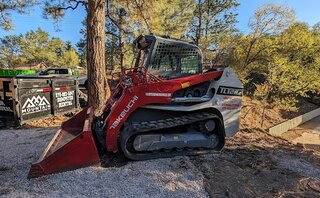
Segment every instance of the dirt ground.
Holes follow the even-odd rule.
[[[1,130],[0,137],[1,143],[0,148],[1,152],[0,173],[0,197],[7,197],[128,197],[317,197],[320,192],[320,153],[312,150],[307,150],[281,139],[270,136],[264,132],[256,129],[243,129],[234,137],[228,138],[226,147],[222,152],[210,155],[187,157],[179,157],[138,162],[128,162],[125,166],[104,168],[100,167],[90,167],[30,180],[26,179],[31,163],[37,160],[42,151],[55,132],[56,128],[50,129],[37,128],[39,129],[9,130]]]
[[[263,129],[259,129],[260,122],[259,117],[261,109],[257,109],[246,113],[245,108],[242,114],[241,130],[232,138],[227,138],[224,150],[215,154],[187,157],[180,157],[134,162],[127,162],[124,166],[107,168],[99,167],[90,167],[29,180],[27,176],[31,163],[36,161],[53,135],[57,128],[34,128],[37,127],[50,126],[50,119],[45,121],[34,121],[35,125],[29,124],[18,130],[14,129],[0,130],[0,160],[0,197],[180,197],[303,197],[318,197],[320,193],[320,152],[315,150],[305,148],[299,145],[295,145],[284,139],[273,137],[267,134]],[[286,119],[281,117],[278,110],[270,110],[265,114],[271,118],[263,126],[267,127],[273,123],[280,122]],[[57,125],[69,116],[57,118]],[[251,104],[256,102],[247,100],[246,104]]]
[[[234,137],[228,139],[226,147],[221,153],[214,156],[206,156],[192,157],[191,160],[199,169],[204,175],[204,182],[205,188],[211,197],[318,197],[320,192],[320,153],[312,150],[306,150],[301,147],[293,145],[285,140],[273,137],[260,130],[247,129],[243,129]]]
[[[293,143],[294,144],[299,144],[303,146],[305,148],[313,149],[319,151],[320,151],[320,116],[317,117],[293,129],[288,131],[281,135],[281,137]]]
[[[243,97],[243,102],[241,112],[241,128],[258,128],[267,129],[278,124],[287,120],[308,112],[320,107],[316,105],[302,100],[299,110],[295,112],[285,111],[275,107],[271,108],[263,108],[267,106],[264,102],[257,100],[253,100],[248,97]]]
[[[39,129],[3,130],[0,131],[0,139],[2,142],[0,146],[0,197],[175,197],[179,198],[184,197],[207,197],[208,195],[204,188],[203,180],[203,176],[194,165],[188,157],[178,157],[170,159],[163,159],[135,162],[129,162],[125,165],[121,167],[112,167],[106,168],[95,166],[80,169],[73,171],[46,176],[30,180],[26,179],[31,163],[36,161],[39,157],[47,144],[54,134],[57,128],[38,128]]]

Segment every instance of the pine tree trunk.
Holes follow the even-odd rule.
[[[105,0],[89,0],[88,3],[87,29],[87,60],[88,68],[87,66],[88,82],[88,93],[89,105],[93,107],[95,116],[98,116],[102,114],[106,102],[110,95],[110,90],[108,85],[106,76],[105,57]]]

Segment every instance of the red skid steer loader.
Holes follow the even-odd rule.
[[[92,109],[88,107],[64,123],[53,138],[38,161],[32,165],[28,177],[30,178],[79,168],[99,163],[101,153],[116,152],[121,149],[126,158],[133,160],[143,160],[155,158],[170,157],[180,155],[193,155],[204,154],[218,151],[223,148],[226,136],[232,136],[238,131],[240,122],[239,117],[242,99],[243,86],[234,72],[230,67],[218,68],[213,68],[203,73],[202,66],[202,54],[200,49],[194,44],[172,39],[149,35],[138,37],[134,42],[139,51],[136,59],[135,66],[119,73],[120,82],[112,91],[112,96],[108,99],[103,113],[98,119],[94,119]]]

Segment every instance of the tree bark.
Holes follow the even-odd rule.
[[[105,52],[105,0],[88,0],[88,5],[87,28],[87,60],[88,68],[87,66],[88,82],[88,95],[89,105],[93,107],[94,112],[95,116],[100,116],[102,113],[105,106],[107,100],[110,96],[110,90],[107,81],[106,75]]]

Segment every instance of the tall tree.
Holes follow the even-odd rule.
[[[64,15],[66,10],[74,10],[80,5],[84,6],[87,12],[87,18],[86,22],[87,26],[87,35],[86,39],[87,43],[87,65],[88,84],[89,92],[88,90],[89,105],[93,107],[96,117],[102,114],[105,104],[110,95],[110,90],[107,82],[105,64],[105,6],[105,0],[63,0],[65,1],[57,0],[52,0],[47,2],[46,1],[45,13],[47,16],[56,19],[62,18]]]
[[[89,104],[93,106],[96,115],[100,115],[103,111],[106,102],[110,95],[110,91],[106,76],[105,51],[105,0],[89,0],[88,3],[87,28],[87,52],[88,74],[89,96]]]
[[[127,0],[122,0],[118,1],[108,1],[109,9],[107,9],[106,27],[107,26],[106,54],[107,68],[113,70],[118,70],[121,65],[125,67],[132,66],[136,50],[132,44],[133,40],[140,34],[148,34],[152,33],[158,35],[167,35],[174,38],[180,38],[186,33],[188,24],[192,17],[192,15],[195,5],[194,0],[181,1],[179,0],[166,0],[162,1],[156,0],[135,0],[131,1]]]

